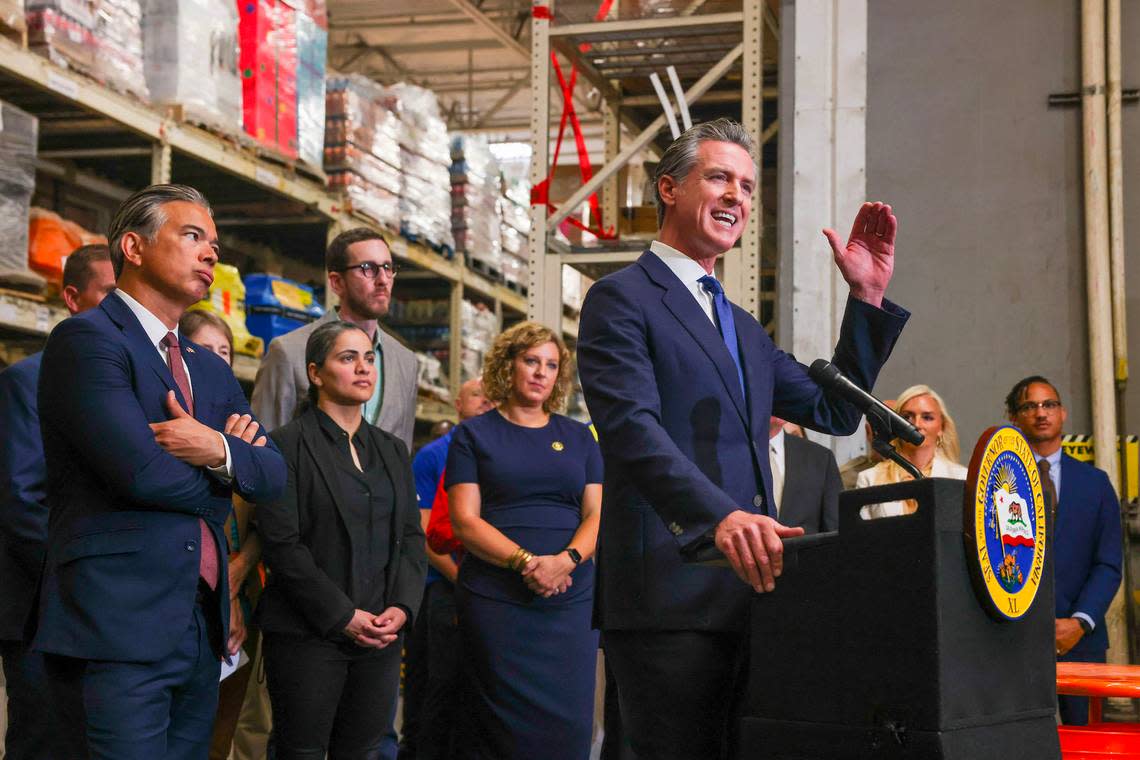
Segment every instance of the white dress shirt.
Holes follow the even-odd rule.
[[[782,502],[782,494],[786,480],[785,431],[781,428],[769,441],[769,457],[772,470],[773,485],[773,496],[776,508],[776,516],[778,516]]]
[[[650,244],[650,249],[673,273],[688,289],[711,322],[716,326],[714,301],[712,294],[706,291],[699,282],[699,278],[709,275],[700,264],[685,254],[665,244],[655,240]]]
[[[181,337],[177,326],[171,331],[162,321],[134,298],[122,290],[117,289],[112,292],[122,300],[139,321],[150,343],[158,352],[164,363],[170,367],[168,349],[162,342],[168,332],[173,332],[181,345]],[[219,431],[225,450],[225,463],[217,467],[206,467],[210,472],[224,480],[232,479],[233,469],[229,446],[224,434]],[[183,362],[191,392],[193,395],[193,380],[188,366]]]

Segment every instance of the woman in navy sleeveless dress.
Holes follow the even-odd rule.
[[[487,395],[501,406],[457,427],[450,447],[445,477],[455,535],[468,551],[458,571],[457,606],[470,687],[464,710],[464,739],[459,755],[466,758],[543,758],[547,760],[586,760],[590,751],[598,636],[591,626],[594,578],[593,556],[600,516],[602,469],[599,448],[587,426],[552,412],[564,403],[571,375],[568,352],[558,336],[543,326],[525,321],[500,335],[485,360],[483,381]]]

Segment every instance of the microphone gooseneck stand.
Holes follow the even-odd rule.
[[[887,438],[880,436],[879,432],[873,426],[874,434],[872,442],[872,446],[878,454],[893,461],[914,477],[916,480],[925,478],[919,469],[910,462],[900,455]]]

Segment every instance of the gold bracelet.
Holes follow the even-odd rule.
[[[535,559],[535,555],[523,549],[523,553],[516,569],[517,572],[522,573],[531,560]]]
[[[506,568],[517,571],[516,564],[519,559],[525,551],[520,545],[509,557],[506,562]]]

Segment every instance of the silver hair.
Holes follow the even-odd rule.
[[[752,157],[755,169],[754,139],[740,123],[728,118],[719,118],[712,121],[701,123],[693,126],[684,132],[669,145],[659,163],[654,176],[653,189],[657,210],[658,227],[663,224],[666,208],[660,196],[659,182],[663,176],[670,176],[678,183],[682,183],[696,163],[699,144],[706,141],[725,142],[736,144],[741,147]]]
[[[152,242],[167,218],[162,207],[168,203],[181,201],[195,204],[204,208],[212,215],[212,210],[205,196],[196,189],[185,185],[171,184],[159,184],[149,186],[131,195],[118,208],[109,226],[107,235],[112,263],[116,279],[120,276],[124,265],[124,254],[122,248],[122,238],[131,231]]]

